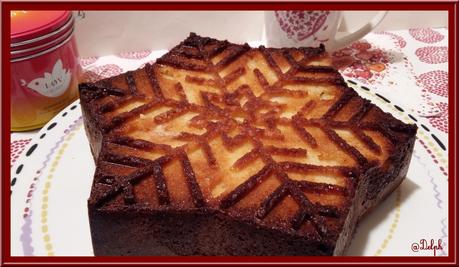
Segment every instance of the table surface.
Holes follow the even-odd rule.
[[[429,122],[429,127],[437,129],[441,140],[447,145],[448,121],[448,30],[444,28],[423,28],[394,31],[387,31],[371,33],[364,38],[332,54],[334,63],[345,77],[357,81],[372,88],[379,94],[389,99],[394,99],[410,113],[414,115],[427,118]],[[84,70],[83,79],[87,81],[92,81],[113,76],[127,71],[136,69],[148,62],[153,62],[155,58],[165,52],[145,50],[101,57],[91,57],[81,59],[81,64]],[[40,129],[32,131],[11,133],[11,167],[30,141]]]

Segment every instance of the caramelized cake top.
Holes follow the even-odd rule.
[[[89,206],[102,211],[139,211],[144,212],[167,211],[214,211],[241,220],[303,236],[307,235],[318,240],[338,235],[353,198],[358,181],[369,169],[378,168],[386,170],[391,168],[390,155],[395,152],[398,144],[406,141],[417,128],[402,123],[361,97],[346,85],[340,74],[330,66],[331,62],[323,46],[316,48],[253,48],[191,34],[187,39],[160,58],[152,65],[95,83],[80,85],[82,103],[86,103],[90,119],[102,134],[102,142],[93,151],[98,163]]]

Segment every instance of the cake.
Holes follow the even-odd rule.
[[[357,94],[331,65],[331,61],[323,46],[311,48],[252,48],[247,44],[241,45],[192,34],[156,61],[139,69],[93,83],[83,83],[79,85],[84,124],[96,166],[91,192],[87,203],[94,255],[342,255],[350,243],[355,228],[361,217],[380,202],[402,182],[408,170],[417,130],[416,126],[403,123]]]

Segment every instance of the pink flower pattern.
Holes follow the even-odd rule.
[[[448,97],[448,74],[446,71],[440,70],[436,70],[434,71],[430,71],[426,73],[424,73],[420,75],[418,81],[423,85],[424,89],[431,93],[444,97]]]
[[[83,80],[87,82],[93,82],[106,78],[112,77],[121,74],[123,71],[121,67],[117,65],[113,64],[105,64],[107,65],[98,66],[94,68],[92,68],[88,70],[83,73]]]
[[[357,41],[349,46],[333,53],[332,56],[334,66],[341,70],[344,75],[351,78],[370,80],[370,78],[379,78],[386,69],[389,62],[389,57],[386,52],[378,48],[373,48],[371,44],[366,41]]]
[[[437,107],[439,108],[441,112],[437,116],[429,117],[429,121],[433,127],[443,132],[448,133],[448,120],[449,116],[448,111],[448,104],[445,102],[439,102],[441,103],[437,103]]]
[[[430,64],[436,64],[448,62],[448,48],[446,47],[441,47],[430,46],[426,47],[418,48],[415,52],[416,55],[419,59],[422,62]]]
[[[376,34],[386,35],[391,37],[391,38],[395,40],[395,44],[400,48],[404,48],[406,46],[406,42],[404,38],[401,36],[397,34],[390,32],[385,31],[381,32],[376,32]]]
[[[12,140],[10,149],[11,161],[10,166],[12,167],[13,165],[24,150],[26,146],[30,143],[31,139],[21,139],[17,140],[13,141]]]
[[[145,58],[151,54],[153,52],[150,50],[141,50],[143,51],[127,52],[122,52],[118,55],[120,58],[129,59],[141,59]]]
[[[429,44],[438,42],[444,39],[444,36],[438,32],[432,29],[428,28],[421,28],[417,29],[411,29],[409,30],[409,34],[416,40],[425,43],[429,43]]]
[[[86,57],[88,58],[84,58],[80,59],[80,64],[82,67],[86,67],[94,63],[98,60],[98,57]]]

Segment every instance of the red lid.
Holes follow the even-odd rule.
[[[35,10],[31,11],[27,10],[27,11],[10,11],[11,23],[11,43],[15,43],[20,42],[26,40],[33,39],[51,32],[57,29],[63,25],[67,22],[71,15],[71,11],[47,11]]]

